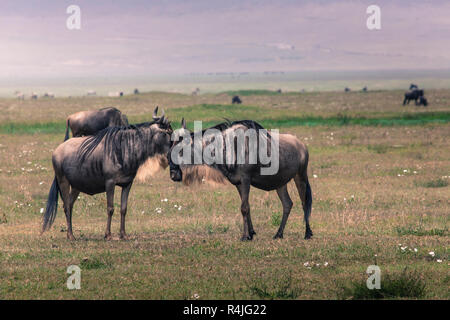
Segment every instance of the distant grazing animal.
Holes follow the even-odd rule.
[[[419,97],[419,102],[415,104],[418,106],[423,105],[425,107],[429,106],[428,105],[428,102],[426,98],[424,96],[420,96],[422,97]]]
[[[277,93],[282,93],[282,91],[283,90],[279,89],[278,88]]]
[[[343,90],[346,92],[350,92],[351,90],[351,89],[347,87]]]
[[[210,164],[176,164],[169,155],[170,176],[173,181],[182,181],[186,184],[201,180],[207,175],[212,176],[217,181],[225,178],[236,187],[241,198],[241,210],[244,226],[241,241],[252,240],[255,233],[250,216],[249,195],[251,186],[267,191],[276,190],[283,207],[283,216],[279,229],[273,238],[283,238],[284,229],[293,204],[289,196],[287,185],[290,180],[294,179],[297,188],[303,205],[304,217],[306,225],[305,239],[309,239],[313,234],[309,224],[312,202],[312,194],[307,174],[308,159],[309,157],[307,147],[294,136],[289,134],[279,134],[279,170],[273,175],[262,175],[260,170],[264,165],[258,160],[256,164],[249,164],[249,139],[244,143],[245,160],[243,164],[237,162],[221,164],[214,163]],[[259,145],[260,139],[266,139],[268,145],[272,143],[272,135],[262,135],[261,130],[265,129],[259,124],[251,119],[231,122],[225,122],[212,127],[220,132],[225,140],[234,136],[238,129],[246,132],[251,129],[257,132],[255,145]],[[227,150],[227,144],[221,145],[224,156],[228,152],[233,153],[233,158],[237,159],[236,143],[231,150]],[[202,148],[204,149],[216,137],[208,137],[207,133],[203,138]],[[191,139],[191,157],[194,157],[193,139]],[[174,141],[170,153],[179,142],[179,141]],[[181,128],[186,129],[186,124],[183,118]],[[190,133],[193,138],[195,133]]]
[[[414,100],[417,105],[417,101],[419,98],[424,96],[424,90],[420,89],[415,89],[411,91],[405,93],[404,98],[403,105],[408,104],[409,104],[410,100]]]
[[[16,98],[19,100],[24,100],[25,98],[25,94],[21,92],[16,92],[15,95],[16,93]]]
[[[138,88],[134,89],[134,93],[135,95],[140,93],[138,89],[136,89]]]
[[[367,92],[368,91],[367,87],[363,87],[362,90],[362,92]]]
[[[128,197],[133,181],[137,175],[146,174],[145,171],[154,170],[156,166],[167,167],[167,155],[171,145],[172,129],[164,114],[155,121],[122,127],[108,127],[93,136],[72,138],[59,145],[53,153],[52,160],[55,176],[54,180],[50,189],[46,207],[43,217],[42,232],[48,230],[54,222],[58,206],[58,196],[61,195],[67,224],[67,239],[75,240],[72,229],[72,212],[74,204],[80,192],[90,195],[106,192],[107,200],[107,223],[105,235],[105,239],[111,240],[111,222],[114,210],[114,194],[115,186],[120,186],[122,190],[121,197],[121,208],[120,239],[127,239],[125,228],[125,221]]]
[[[73,137],[92,135],[107,127],[120,126],[128,126],[128,120],[126,115],[122,114],[121,111],[113,107],[107,107],[99,110],[87,111],[81,111],[68,116],[66,123],[66,138],[69,138],[69,127],[72,132]]]
[[[38,99],[38,95],[37,94],[33,92],[30,97],[32,97],[30,98],[35,100]]]
[[[242,101],[239,96],[234,96],[232,99],[232,104],[241,104],[242,102]]]

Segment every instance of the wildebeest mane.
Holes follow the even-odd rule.
[[[226,118],[224,118],[225,121],[209,128],[207,129],[202,130],[202,134],[203,133],[210,129],[215,129],[220,131],[224,131],[230,128],[235,125],[239,125],[240,124],[250,129],[259,130],[264,130],[265,128],[261,125],[255,121],[251,120],[244,120],[232,121]],[[191,136],[193,136],[195,132],[191,132]]]
[[[146,160],[142,159],[143,155],[148,154],[147,149],[150,144],[147,141],[147,134],[144,133],[144,128],[148,128],[157,121],[155,121],[132,125],[119,127],[108,127],[89,137],[82,143],[78,151],[79,165],[83,163],[101,143],[104,139],[104,144],[105,148],[104,153],[109,156],[112,161],[121,165],[127,168],[137,168],[141,162]]]

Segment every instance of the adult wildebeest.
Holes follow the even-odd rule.
[[[350,92],[352,90],[350,88],[346,87],[345,87],[344,91],[346,92]]]
[[[99,110],[87,111],[81,111],[68,116],[66,123],[66,140],[69,136],[69,127],[72,132],[73,137],[92,135],[107,127],[120,126],[128,126],[128,120],[126,115],[122,114],[121,111],[113,107],[107,107]]]
[[[232,100],[232,104],[241,104],[242,102],[242,101],[239,96],[235,95],[237,96],[233,96]]]
[[[405,93],[404,98],[403,105],[408,104],[409,104],[410,100],[414,100],[417,105],[417,100],[424,95],[424,90],[422,89],[415,89],[411,91]]]
[[[63,200],[67,224],[67,239],[75,240],[72,230],[72,211],[74,203],[80,192],[91,195],[106,192],[107,198],[107,211],[108,217],[105,235],[105,239],[111,239],[111,221],[114,210],[114,190],[116,185],[122,187],[121,202],[121,210],[120,239],[126,239],[125,224],[128,197],[134,178],[143,170],[154,170],[154,163],[166,168],[168,162],[166,157],[171,145],[172,127],[164,115],[153,121],[124,127],[107,127],[93,136],[72,138],[64,142],[55,149],[52,156],[52,162],[55,173],[55,177],[49,193],[46,209],[43,218],[42,232],[49,229],[54,221],[56,215],[58,203],[58,194],[60,194]]]
[[[212,176],[223,175],[231,184],[235,185],[241,198],[241,210],[244,225],[242,241],[251,240],[255,234],[250,215],[249,194],[251,186],[267,191],[276,190],[283,207],[283,216],[279,229],[273,238],[283,238],[284,229],[293,204],[288,193],[287,184],[293,178],[297,188],[302,202],[306,227],[305,239],[309,239],[313,235],[309,223],[312,201],[312,194],[307,174],[307,170],[309,154],[306,146],[294,136],[289,134],[278,134],[279,149],[277,153],[279,166],[277,172],[271,175],[262,175],[261,168],[265,166],[258,160],[252,164],[249,151],[252,146],[259,145],[261,139],[266,139],[267,144],[274,144],[274,135],[264,135],[264,128],[253,120],[243,120],[231,122],[227,121],[211,128],[219,131],[224,141],[231,138],[234,142],[234,136],[238,131],[245,133],[250,129],[256,131],[255,137],[259,141],[250,143],[250,139],[244,138],[245,143],[240,147],[233,143],[228,146],[224,145],[216,152],[226,154],[230,151],[234,156],[234,161],[222,163],[212,162],[200,164],[202,165],[174,161],[175,148],[179,142],[175,141],[171,149],[171,153],[168,157],[170,169],[170,176],[173,181],[183,181],[187,184],[191,181],[198,181],[202,179],[198,172],[213,171]],[[206,150],[207,146],[218,139],[216,135],[213,139],[203,132],[201,146],[202,152]],[[245,162],[236,162],[238,150],[244,150]],[[191,158],[195,158],[195,154],[198,150],[194,151],[195,147],[191,147]],[[196,133],[191,133],[191,146],[193,146]],[[181,128],[185,129],[186,125],[183,119]],[[258,152],[263,151],[259,147]]]

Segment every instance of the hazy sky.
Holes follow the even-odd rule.
[[[450,1],[405,0],[387,1],[324,1],[292,1],[200,0],[196,1],[102,0],[0,0],[0,77],[122,75],[181,74],[195,72],[232,72],[326,70],[399,69],[419,69],[450,68]],[[374,3],[381,7],[381,31],[369,31],[366,26],[366,7]],[[67,7],[73,4],[81,7],[81,30],[66,29]]]

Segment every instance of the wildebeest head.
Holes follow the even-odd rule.
[[[174,162],[171,156],[172,151],[175,146],[182,141],[182,138],[181,138],[177,140],[179,141],[174,141],[173,144],[170,149],[167,156],[170,170],[170,177],[173,181],[178,182],[182,181],[183,176],[181,170],[180,165]],[[184,117],[181,122],[181,126],[184,131],[186,128],[186,123]]]
[[[150,127],[154,127],[156,131],[157,144],[165,147],[165,150],[161,150],[160,154],[167,154],[172,143],[171,140],[171,136],[173,132],[170,122],[165,116],[164,109],[162,112],[161,116],[157,116],[158,107],[156,107],[154,111],[153,116],[154,124]]]

